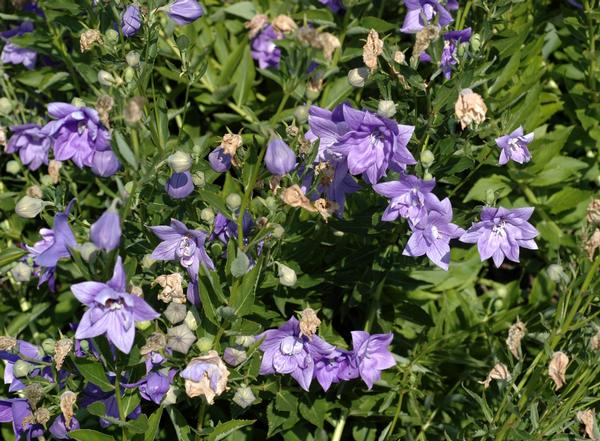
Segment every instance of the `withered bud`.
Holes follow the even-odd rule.
[[[320,48],[320,44],[318,43],[318,39],[319,33],[315,28],[307,26],[303,26],[298,29],[296,35],[297,39],[302,43],[307,44],[311,46],[316,48]]]
[[[53,184],[57,184],[60,180],[60,170],[62,166],[62,162],[57,160],[50,160],[48,166],[48,175],[49,175],[51,179]]]
[[[591,338],[590,342],[590,346],[592,350],[596,351],[600,351],[600,328],[598,328],[596,334]]]
[[[522,357],[521,346],[521,341],[525,334],[527,330],[525,324],[519,320],[509,328],[508,336],[506,340],[506,343],[510,351],[515,358],[519,359]]]
[[[28,385],[27,385],[23,391],[24,396],[28,401],[32,409],[36,409],[38,403],[40,402],[44,395],[42,386],[38,383],[33,383]]]
[[[42,191],[40,187],[36,185],[30,186],[32,187],[27,188],[26,192],[27,196],[34,198],[42,199],[43,195]]]
[[[182,285],[183,277],[180,273],[175,273],[168,275],[163,275],[159,276],[154,280],[153,285],[158,284],[164,289],[158,294],[158,299],[166,303],[174,302],[177,303],[186,303],[186,296],[183,291]]]
[[[144,355],[148,354],[152,352],[160,352],[166,348],[167,341],[166,337],[163,333],[159,332],[155,332],[149,336],[146,341],[144,345],[140,350],[140,354]]]
[[[89,29],[85,31],[80,35],[80,51],[83,53],[88,51],[92,48],[94,44],[102,45],[103,43],[102,33],[95,29]]]
[[[272,175],[269,179],[269,189],[275,194],[276,194],[280,187],[281,179],[282,181],[282,176],[276,175]]]
[[[211,380],[205,371],[200,381],[195,381],[188,379],[185,380],[185,386],[186,394],[191,398],[199,396],[204,396],[209,404],[213,404],[215,396],[221,395],[227,389],[227,383],[229,375],[229,371],[224,363],[218,355],[217,351],[210,350],[207,355],[196,357],[191,360],[187,367],[196,364],[213,365],[218,371],[218,379],[215,385],[211,385]],[[216,386],[214,389],[210,386]]]
[[[282,193],[281,198],[284,203],[293,207],[300,207],[305,209],[311,212],[315,212],[316,210],[312,205],[310,200],[306,197],[301,188],[296,184],[295,184],[290,187],[286,188]]]
[[[317,72],[319,73],[314,74],[309,80],[307,87],[307,89],[308,95],[313,94],[318,97],[318,93],[322,90],[324,82],[323,73],[321,72]]]
[[[481,96],[470,89],[463,89],[460,93],[458,99],[455,104],[455,113],[461,124],[461,128],[463,129],[473,123],[480,124],[485,120],[487,108]]]
[[[509,381],[511,378],[511,376],[506,365],[502,363],[497,363],[488,374],[485,380],[478,382],[481,384],[483,384],[486,389],[490,386],[492,380],[496,380]]]
[[[440,29],[436,26],[432,25],[431,26],[427,26],[417,33],[416,36],[415,43],[413,47],[411,59],[414,60],[418,59],[421,53],[425,52],[428,48],[432,41],[436,41],[439,36]]]
[[[600,199],[595,199],[590,202],[587,208],[587,221],[591,224],[598,226],[600,226]]]
[[[61,369],[65,359],[72,349],[73,347],[73,341],[68,338],[62,338],[56,342],[55,347],[54,359],[56,366],[57,370]]]
[[[258,229],[262,229],[269,226],[269,221],[267,217],[261,216],[256,221],[256,225]]]
[[[339,205],[335,202],[327,200],[323,198],[319,198],[313,204],[315,208],[325,221],[328,222],[328,219],[339,209]]]
[[[600,246],[600,228],[596,228],[592,236],[587,239],[584,245],[586,251],[590,260],[593,260],[596,251]]]
[[[143,115],[143,109],[146,101],[144,97],[136,96],[128,101],[123,111],[123,117],[126,123],[132,125],[138,123],[142,119]]]
[[[555,390],[559,390],[567,383],[565,378],[567,366],[569,362],[569,358],[564,352],[559,351],[554,353],[552,358],[549,364],[548,373],[551,378],[555,384]]]
[[[43,407],[38,409],[34,412],[34,418],[37,423],[44,425],[50,420],[50,413],[48,409]]]
[[[595,412],[591,409],[587,409],[583,411],[578,411],[576,415],[577,419],[584,427],[584,431],[586,436],[590,439],[594,441],[600,441],[595,435],[595,428],[597,431]]]
[[[317,42],[318,46],[322,49],[325,60],[331,60],[334,52],[336,49],[341,48],[341,44],[339,39],[334,35],[328,32],[318,33]]]
[[[109,114],[112,109],[114,105],[114,100],[111,96],[107,95],[102,95],[97,99],[96,104],[96,110],[98,111],[99,117],[101,121],[105,127],[110,128],[110,121]]]
[[[406,62],[406,58],[404,52],[403,52],[399,50],[394,53],[394,57],[393,58],[396,63],[401,64],[405,64]]]
[[[312,308],[306,308],[301,312],[301,316],[299,324],[300,330],[300,334],[306,336],[310,338],[316,333],[317,329],[321,322],[316,313]]]
[[[377,69],[377,62],[378,56],[382,54],[383,50],[384,43],[379,37],[378,33],[372,28],[369,32],[365,45],[363,47],[363,60],[365,65],[373,72]]]
[[[268,22],[268,17],[263,14],[257,14],[250,20],[245,23],[245,28],[248,29],[248,35],[250,39],[253,39],[262,29]]]
[[[288,135],[289,136],[296,138],[300,132],[300,130],[296,125],[292,125],[287,127],[286,128],[286,132]]]
[[[17,345],[17,341],[15,338],[7,336],[0,336],[0,350],[3,351],[9,351],[13,350],[16,346]]]
[[[221,146],[225,154],[229,154],[232,158],[235,157],[238,148],[243,144],[243,140],[240,134],[225,134],[222,139]]]
[[[7,139],[6,136],[6,128],[2,126],[0,126],[0,146],[5,146],[6,144]]]
[[[289,33],[294,31],[297,29],[297,25],[295,23],[292,18],[286,15],[278,15],[271,23],[275,31],[279,33]]]
[[[77,394],[71,391],[67,390],[61,394],[60,401],[60,408],[65,420],[65,426],[70,430],[72,419],[74,415],[74,407],[77,398]]]

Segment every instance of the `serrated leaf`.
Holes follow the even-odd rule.
[[[87,359],[77,358],[79,359],[74,359],[74,363],[81,374],[87,381],[92,383],[99,387],[102,391],[107,392],[114,390],[114,386],[108,381],[106,374],[102,365],[99,361],[94,361]]]
[[[207,439],[210,441],[219,441],[225,438],[234,432],[242,428],[253,424],[257,420],[231,420],[224,423],[218,424],[210,434]]]

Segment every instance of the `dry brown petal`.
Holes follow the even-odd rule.
[[[23,391],[24,396],[28,401],[32,409],[36,408],[38,403],[42,400],[44,394],[42,386],[38,383],[34,383],[27,385]]]
[[[307,155],[311,152],[312,148],[312,144],[308,140],[303,137],[305,136],[301,136],[298,138],[299,148],[299,152],[303,155]]]
[[[487,108],[481,96],[470,89],[463,89],[459,95],[458,99],[455,104],[455,113],[461,124],[461,128],[463,129],[471,124],[471,123],[480,124],[485,120]]]
[[[27,196],[34,198],[42,199],[43,195],[40,187],[36,185],[34,185],[28,188],[27,188],[26,192]]]
[[[588,438],[594,441],[600,441],[594,434],[594,429],[596,425],[596,420],[594,411],[591,408],[586,410],[577,412],[577,419],[582,425],[583,423],[585,433]]]
[[[414,46],[412,51],[411,60],[418,59],[421,53],[425,52],[428,48],[432,41],[436,41],[439,36],[439,28],[436,26],[427,26],[417,33]]]
[[[62,338],[55,343],[55,348],[54,359],[56,366],[57,370],[61,369],[65,359],[72,349],[73,347],[73,341],[68,338]]]
[[[17,340],[15,338],[7,336],[0,336],[0,350],[5,351],[10,351],[15,348],[17,344]]]
[[[377,60],[378,56],[382,54],[383,50],[384,43],[379,37],[378,33],[372,28],[369,32],[366,43],[363,47],[363,60],[365,65],[373,72],[377,69]]]
[[[295,31],[297,28],[297,26],[291,17],[284,15],[279,15],[271,23],[275,31],[279,33],[289,33]]]
[[[297,137],[300,132],[300,130],[296,125],[293,125],[286,127],[286,133],[290,136],[295,138],[296,137]]]
[[[525,324],[519,320],[509,328],[508,336],[506,340],[506,343],[510,351],[515,358],[519,359],[522,357],[521,346],[521,341],[525,334],[527,330]]]
[[[261,14],[257,14],[250,20],[245,23],[245,28],[249,30],[248,35],[250,39],[254,38],[262,29],[268,22],[268,16]]]
[[[590,238],[585,242],[584,246],[590,260],[593,260],[596,251],[600,246],[600,228],[596,228],[594,232]]]
[[[303,26],[298,29],[296,35],[298,40],[303,43],[319,49],[321,48],[320,44],[318,40],[319,39],[319,35],[318,31],[314,28],[307,26]]]
[[[137,123],[142,119],[143,115],[143,110],[146,100],[140,96],[136,96],[129,100],[126,105],[123,111],[123,117],[126,123],[131,125]]]
[[[111,96],[107,95],[102,95],[97,99],[96,106],[96,110],[98,111],[99,117],[101,121],[106,128],[110,128],[110,121],[109,114],[112,109],[114,104],[114,100]]]
[[[511,376],[506,365],[502,363],[497,363],[492,369],[489,373],[485,380],[478,382],[483,384],[486,389],[489,387],[492,380],[498,380],[507,381],[511,379]]]
[[[318,211],[312,205],[310,201],[304,194],[301,188],[296,184],[290,187],[286,188],[282,193],[281,198],[285,203],[293,207],[300,207],[305,209],[308,211],[313,212]]]
[[[280,187],[280,185],[282,178],[281,176],[274,175],[269,178],[269,187],[271,191],[275,194],[276,194]]]
[[[40,424],[45,425],[50,419],[50,413],[48,409],[46,408],[38,408],[34,413],[34,417],[36,422]]]
[[[74,413],[74,407],[77,398],[77,394],[71,391],[67,390],[63,392],[60,398],[60,408],[65,420],[65,426],[70,430],[71,423]]]
[[[590,202],[587,208],[587,221],[591,224],[598,226],[600,226],[600,199],[595,199]]]
[[[319,198],[313,204],[318,213],[322,216],[326,223],[330,217],[338,210],[339,206],[336,202],[330,201],[323,198]]]
[[[328,162],[321,162],[316,165],[315,169],[315,173],[319,176],[320,184],[326,187],[330,185],[333,181],[335,172],[335,168]]]
[[[60,170],[62,166],[62,162],[57,160],[50,160],[48,166],[48,173],[51,178],[53,184],[57,184],[59,182],[60,178]]]
[[[140,350],[140,355],[146,355],[152,352],[158,352],[163,350],[166,348],[167,340],[165,335],[159,332],[155,332],[149,336],[146,341],[144,345]]]
[[[324,82],[323,73],[324,72],[320,71],[319,72],[312,76],[309,81],[307,87],[308,91],[315,92],[317,93],[321,91],[323,87]]]
[[[235,156],[238,148],[242,145],[243,141],[241,135],[237,134],[225,134],[222,139],[221,146],[225,154],[229,154],[233,159]]]
[[[569,358],[564,352],[559,351],[554,353],[549,365],[548,372],[549,375],[555,384],[555,390],[559,390],[567,383],[565,378],[567,366],[569,362]]]
[[[158,299],[166,303],[170,303],[171,301],[181,304],[186,303],[186,296],[183,291],[182,285],[183,277],[180,273],[174,273],[169,275],[162,275],[157,277],[154,281],[152,285],[159,284],[163,289],[158,295]]]
[[[596,351],[600,351],[600,329],[598,329],[596,334],[591,338],[590,345],[592,350]]]
[[[317,329],[321,322],[316,313],[312,308],[305,308],[301,313],[301,318],[299,324],[300,330],[300,334],[306,336],[310,338],[316,333]]]
[[[95,29],[88,29],[81,34],[80,39],[80,51],[83,53],[88,51],[92,48],[95,43],[102,45],[103,43],[102,33]]]
[[[210,385],[210,380],[206,371],[202,378],[197,382],[187,379],[185,381],[185,386],[186,394],[191,398],[199,396],[204,396],[209,404],[213,404],[215,396],[221,395],[225,391],[227,390],[227,383],[229,375],[229,371],[224,363],[218,355],[216,351],[212,350],[206,355],[193,358],[188,365],[194,363],[208,363],[217,366],[220,375],[216,386],[216,390],[213,390]]]
[[[404,52],[403,52],[399,50],[394,53],[394,61],[399,64],[404,64],[406,63],[405,58],[406,58]]]
[[[324,33],[319,33],[317,39],[316,43],[318,47],[322,49],[325,60],[331,60],[334,52],[336,49],[341,48],[341,44],[339,39],[334,35],[325,31]]]

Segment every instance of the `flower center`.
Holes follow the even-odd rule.
[[[123,303],[122,299],[118,298],[120,299],[109,299],[106,301],[104,306],[108,309],[112,311],[117,310],[119,310],[123,308]]]
[[[440,238],[440,234],[438,228],[434,225],[432,225],[431,228],[431,234],[434,239],[438,239]]]
[[[518,138],[511,138],[508,142],[508,144],[511,150],[514,151],[520,149],[520,145],[519,140]]]
[[[286,336],[282,341],[280,345],[280,350],[283,355],[287,355],[289,356],[299,354],[302,350],[302,344],[296,337],[290,336]]]
[[[505,234],[505,221],[500,221],[500,223],[499,224],[495,224],[492,229],[492,233],[496,235],[497,236],[504,236]]]
[[[194,240],[187,236],[184,236],[179,243],[177,252],[178,256],[183,257],[192,257],[196,250],[196,244]]]

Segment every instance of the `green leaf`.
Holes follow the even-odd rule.
[[[492,176],[482,178],[478,180],[464,198],[464,202],[467,202],[471,200],[486,202],[488,191],[493,191],[498,199],[510,194],[513,184],[511,180],[508,177],[500,175],[490,175]]]
[[[209,441],[220,441],[239,429],[253,424],[257,420],[231,420],[224,423],[218,424],[210,434],[207,439]]]
[[[192,432],[190,426],[184,416],[173,406],[169,406],[166,408],[168,413],[171,420],[176,433],[178,441],[193,441]]]
[[[50,304],[49,302],[45,302],[34,305],[30,312],[21,313],[16,316],[6,328],[6,335],[16,336],[22,332],[30,323],[35,322],[35,320],[49,308]]]
[[[370,16],[360,19],[360,26],[369,29],[373,29],[380,33],[384,33],[398,28],[398,25],[393,23],[388,22],[377,17]]]
[[[155,412],[153,412],[148,421],[148,429],[145,434],[144,441],[153,441],[157,438],[160,427],[160,422],[162,415],[164,407],[160,406]]]
[[[4,249],[0,251],[0,268],[18,260],[24,255],[26,254],[25,250],[18,248],[14,247],[10,247]]]
[[[130,148],[128,144],[125,140],[122,134],[118,130],[113,132],[116,142],[118,151],[125,161],[135,169],[137,169],[139,165],[137,160],[133,152]]]
[[[263,262],[262,258],[259,258],[254,267],[254,268],[243,277],[241,285],[237,289],[233,288],[231,293],[230,306],[234,308],[236,315],[240,317],[249,313],[254,303],[255,295]]]
[[[247,20],[251,20],[257,13],[253,3],[249,1],[242,1],[233,4],[223,9],[225,12],[234,15],[238,16]]]
[[[209,288],[207,283],[209,275],[206,275],[207,270],[201,267],[198,277],[198,290],[201,301],[203,311],[209,321],[218,326],[220,321],[217,318],[216,307],[217,307],[216,303],[210,294]]]
[[[540,187],[553,185],[562,183],[568,180],[580,170],[587,167],[586,163],[577,159],[565,156],[556,156],[549,161],[544,168],[532,182],[532,185]]]
[[[140,398],[135,391],[127,394],[122,398],[123,414],[128,415],[140,404]]]
[[[112,436],[93,430],[89,429],[80,429],[78,430],[74,430],[69,432],[69,436],[74,439],[80,441],[116,441]]]
[[[233,80],[235,87],[233,94],[233,98],[238,106],[245,104],[251,92],[256,75],[256,71],[253,59],[252,59],[249,46],[246,46],[241,58],[238,68],[233,76]]]
[[[231,84],[231,80],[235,71],[239,67],[243,54],[247,51],[248,45],[247,43],[240,44],[231,51],[227,59],[223,65],[219,77],[219,86],[227,87],[231,87],[232,92],[236,86],[235,84]]]
[[[107,392],[114,390],[114,387],[108,380],[104,369],[100,362],[86,359],[81,359],[74,359],[74,363],[81,374],[86,380],[98,386],[102,391]]]

